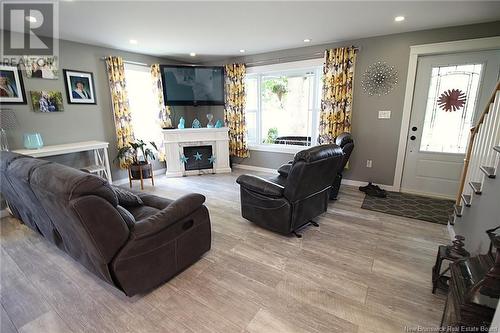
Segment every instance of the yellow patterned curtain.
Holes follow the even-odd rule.
[[[224,116],[226,125],[229,129],[229,148],[231,156],[240,157],[248,157],[249,153],[246,138],[246,126],[244,108],[245,110],[245,86],[244,81],[246,70],[245,64],[231,64],[225,66],[225,112]]]
[[[151,67],[152,87],[154,96],[157,96],[157,103],[159,112],[158,115],[159,126],[162,128],[172,128],[171,114],[171,110],[170,106],[166,106],[164,102],[163,87],[161,78],[160,65],[158,64],[152,64]],[[161,144],[157,145],[159,150],[159,160],[164,162],[166,157],[165,146],[162,141]]]
[[[356,59],[356,49],[353,47],[330,49],[325,51],[325,61],[323,69],[323,88],[321,104],[319,132],[319,140],[320,144],[324,144],[333,143],[336,137],[343,132],[351,132],[351,126],[352,96],[353,89],[354,67]]]
[[[172,128],[172,122],[170,117],[171,115],[171,107],[164,104],[163,87],[161,79],[160,64],[152,64],[151,67],[152,86],[154,95],[157,96],[157,102],[159,110],[159,114],[158,117],[160,121],[161,128]]]
[[[126,87],[123,58],[110,56],[106,58],[106,64],[114,116],[117,140],[117,147],[118,149],[122,148],[135,140],[131,120],[131,114],[129,108],[129,104]],[[120,158],[120,167],[126,169],[131,160],[131,157]]]

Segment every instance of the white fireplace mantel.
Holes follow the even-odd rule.
[[[166,173],[167,177],[176,177],[194,174],[213,173],[226,173],[231,172],[229,161],[229,140],[228,133],[229,129],[226,127],[221,128],[197,128],[175,129],[163,130],[164,140],[164,145],[166,153],[167,172]],[[183,155],[183,148],[193,146],[207,146],[212,145],[212,153],[215,158],[212,169],[204,170],[194,170],[186,171],[184,167],[184,163],[180,160]]]

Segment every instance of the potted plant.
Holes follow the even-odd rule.
[[[118,153],[115,160],[123,158],[131,158],[131,162],[129,165],[130,174],[133,179],[141,179],[141,169],[142,171],[142,178],[151,178],[153,171],[149,160],[155,160],[155,155],[154,151],[158,151],[157,145],[153,142],[149,142],[151,148],[142,140],[137,140],[134,142],[129,142],[129,144],[119,149]]]

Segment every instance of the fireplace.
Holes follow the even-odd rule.
[[[201,146],[191,146],[183,147],[183,153],[187,160],[184,165],[186,171],[193,170],[213,169],[213,162],[209,159],[213,158],[212,149],[212,145],[205,145]]]
[[[227,173],[231,172],[229,161],[229,129],[225,127],[221,128],[200,128],[168,129],[162,131],[164,138],[164,144],[167,168],[166,177],[177,177],[193,175],[198,175],[206,173]],[[204,146],[209,146],[211,150],[204,153],[200,151],[202,161],[194,159],[193,155]],[[207,159],[212,157],[213,164]]]

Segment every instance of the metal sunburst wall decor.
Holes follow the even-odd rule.
[[[362,82],[361,82],[363,90],[372,96],[375,95],[381,96],[382,95],[387,95],[395,86],[398,82],[398,74],[394,66],[390,66],[384,62],[378,62],[369,66],[362,76]]]

